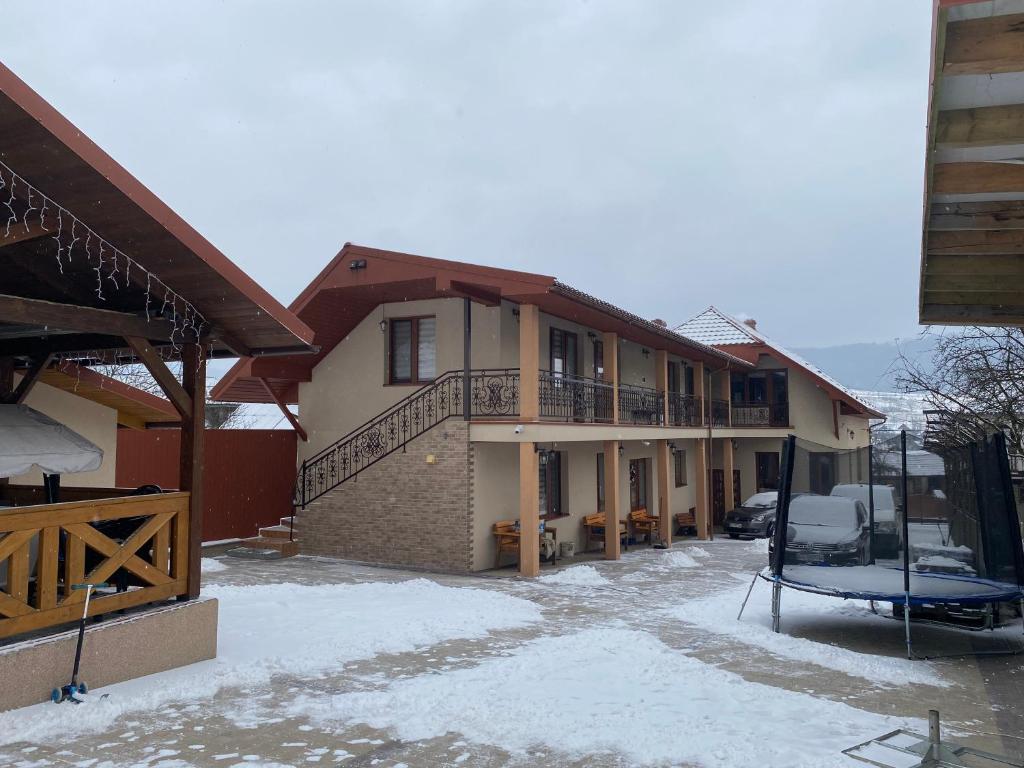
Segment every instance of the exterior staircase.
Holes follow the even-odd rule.
[[[290,557],[299,554],[299,548],[297,519],[286,517],[281,519],[278,524],[260,528],[257,536],[242,540],[237,548],[230,550],[227,554],[237,557],[257,559],[278,559]],[[294,524],[294,537],[292,530]]]

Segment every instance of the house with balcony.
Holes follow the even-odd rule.
[[[700,536],[706,536],[740,492],[765,484],[772,466],[777,475],[779,444],[791,429],[790,392],[769,374],[770,399],[762,405],[754,383],[737,404],[730,403],[739,384],[769,371],[745,347],[735,354],[668,328],[663,321],[647,320],[550,277],[347,244],[289,307],[315,333],[316,355],[242,358],[216,386],[211,396],[237,402],[275,402],[292,420],[299,437],[295,524],[302,552],[379,563],[459,572],[484,570],[516,559],[523,574],[537,574],[541,526],[545,537],[617,558],[624,540],[618,534],[672,538],[677,522],[689,520]],[[770,452],[777,458],[759,469],[740,465],[734,459]],[[745,440],[763,448],[737,451]],[[602,514],[607,525],[586,525]]]

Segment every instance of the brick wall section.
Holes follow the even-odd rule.
[[[464,572],[472,569],[472,512],[470,491],[472,464],[468,423],[452,417],[407,444],[406,452],[394,452],[298,512],[302,554],[327,556],[366,562],[416,567],[449,572]],[[436,456],[436,464],[427,464],[427,456]]]

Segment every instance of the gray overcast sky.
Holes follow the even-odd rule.
[[[647,317],[679,323],[709,304],[758,318],[760,328],[791,347],[882,340],[915,334],[931,0],[671,2],[624,0],[279,2],[216,1],[47,3],[7,1],[0,30],[0,59],[286,305],[346,241],[550,274]]]

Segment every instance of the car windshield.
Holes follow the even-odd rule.
[[[842,497],[854,499],[861,502],[865,507],[869,507],[869,484],[844,484],[833,487],[830,494],[834,497]],[[873,501],[875,510],[891,510],[895,509],[892,486],[875,484],[873,488]]]
[[[771,491],[769,492],[763,492],[755,494],[747,499],[742,506],[749,508],[775,508],[777,501],[777,491]]]
[[[855,503],[850,500],[821,496],[795,498],[791,503],[789,513],[789,522],[795,524],[850,528],[856,527],[857,522],[856,507]]]

